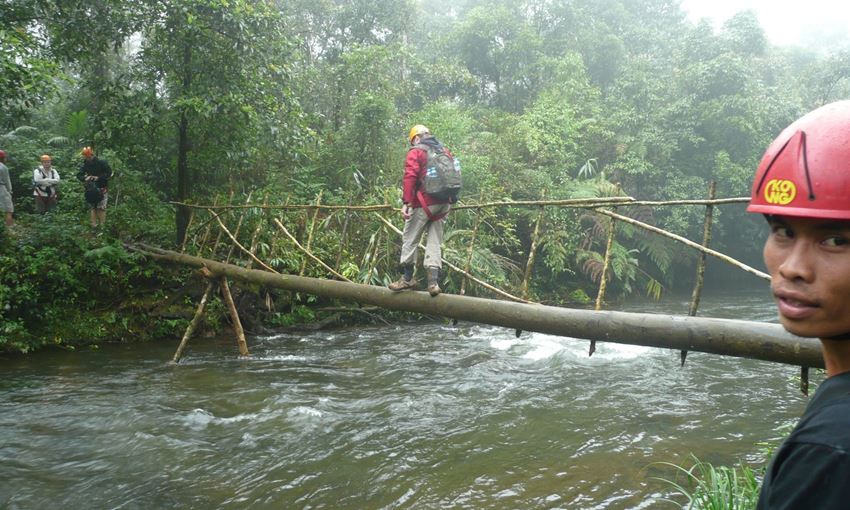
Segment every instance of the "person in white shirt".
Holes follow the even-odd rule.
[[[45,154],[40,157],[41,165],[33,171],[33,194],[35,201],[36,213],[43,214],[53,209],[57,203],[57,192],[56,188],[60,181],[60,177],[58,172],[52,168],[52,159],[49,155]]]
[[[0,150],[0,211],[5,212],[5,225],[8,227],[13,225],[13,214],[14,210],[12,198],[12,186],[8,169],[5,165],[6,154],[4,150]]]

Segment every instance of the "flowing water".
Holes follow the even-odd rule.
[[[248,338],[253,357],[238,360],[233,341],[193,339],[180,366],[167,365],[178,340],[153,344],[115,345],[77,352],[46,352],[0,360],[0,509],[78,508],[373,509],[418,508],[518,509],[541,508],[595,509],[678,508],[664,500],[671,488],[655,478],[675,476],[662,462],[685,463],[691,454],[716,464],[762,461],[760,442],[775,440],[802,411],[807,399],[797,391],[796,367],[692,352],[682,369],[676,351],[603,343],[592,357],[587,357],[588,341],[528,333],[517,339],[513,330],[463,323],[455,327],[445,324],[409,324]],[[765,320],[775,316],[773,305],[764,295],[704,296],[700,315]],[[629,305],[632,310],[686,314],[687,298]]]

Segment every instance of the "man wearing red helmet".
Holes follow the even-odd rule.
[[[113,171],[106,161],[97,158],[94,154],[92,148],[87,146],[80,151],[84,161],[76,176],[85,186],[84,198],[90,210],[90,220],[92,228],[103,227],[105,223],[107,202],[108,202],[108,179],[113,176]]]
[[[814,110],[788,126],[768,148],[762,159],[754,181],[748,211],[766,215],[771,231],[764,247],[764,259],[771,278],[771,288],[778,307],[780,322],[792,334],[820,339],[828,378],[821,384],[794,430],[778,449],[766,472],[757,509],[848,509],[847,491],[850,486],[850,101],[840,101]]]
[[[13,214],[14,210],[12,198],[12,186],[8,169],[5,164],[6,155],[5,151],[0,150],[0,211],[5,211],[5,225],[8,227],[13,224]]]

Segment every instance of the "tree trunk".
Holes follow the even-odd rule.
[[[185,107],[181,110],[178,128],[177,188],[177,198],[179,202],[186,202],[190,196],[191,190],[188,165],[188,154],[190,145],[189,138],[189,121]],[[192,81],[191,65],[192,61],[192,48],[190,41],[186,41],[183,50],[183,67],[182,96],[188,96]],[[189,208],[180,204],[176,209],[176,245],[179,246],[183,244],[185,238],[189,220]]]
[[[214,274],[251,284],[378,306],[388,309],[440,316],[510,328],[568,337],[671,349],[696,351],[819,368],[824,367],[819,340],[796,337],[786,332],[780,325],[737,320],[608,311],[595,311],[511,302],[447,294],[431,297],[427,292],[415,291],[396,293],[382,287],[330,280],[275,274],[266,271],[252,270],[211,260],[147,246],[127,246],[156,259],[196,267],[206,267]]]

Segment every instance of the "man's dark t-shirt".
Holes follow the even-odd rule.
[[[811,510],[850,509],[850,371],[827,378],[820,386],[794,430],[778,449],[766,472],[758,503],[757,510]]]
[[[97,176],[96,185],[100,188],[106,188],[108,185],[108,180],[112,175],[112,169],[106,162],[95,157],[94,157],[89,160],[85,160],[76,176],[78,180],[85,181],[85,176]]]

